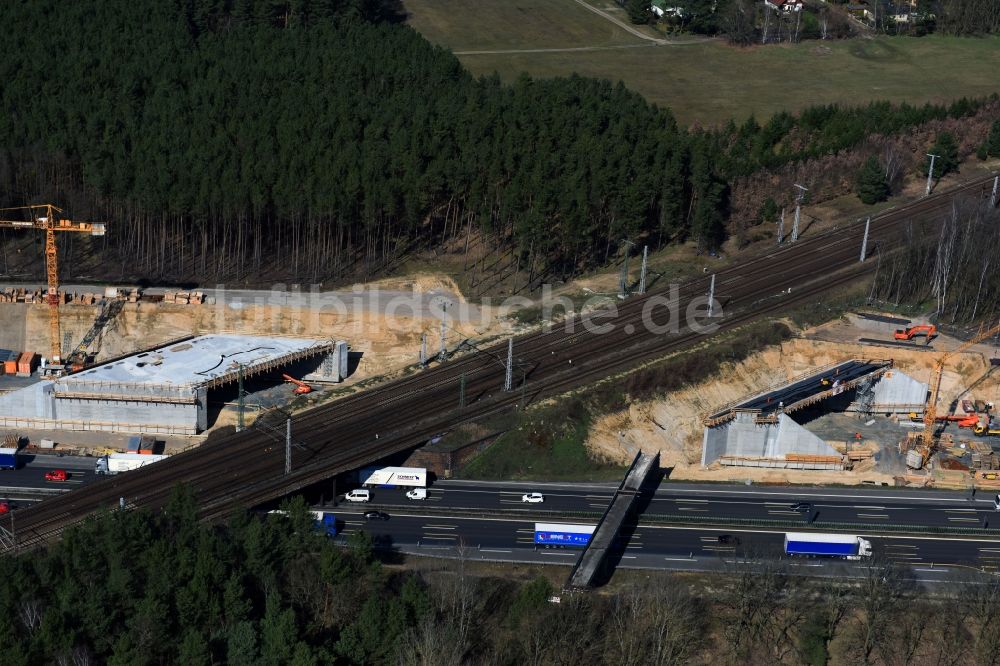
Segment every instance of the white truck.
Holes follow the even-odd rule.
[[[404,487],[423,488],[427,486],[427,468],[399,467],[367,467],[358,471],[358,484],[364,487]]]
[[[163,455],[142,454],[124,453],[116,453],[103,456],[96,461],[95,468],[95,474],[100,475],[114,475],[136,469],[163,460],[169,456]]]

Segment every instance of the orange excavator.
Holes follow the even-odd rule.
[[[930,324],[926,325],[918,325],[902,329],[897,329],[894,334],[894,340],[900,340],[907,341],[911,340],[915,337],[921,335],[925,336],[925,343],[929,344],[932,339],[937,336],[937,330],[935,325]]]
[[[294,378],[286,374],[282,374],[285,381],[296,385],[293,391],[294,394],[299,395],[303,395],[311,393],[314,389],[306,383]]]

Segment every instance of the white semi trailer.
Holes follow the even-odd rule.
[[[162,460],[169,456],[163,455],[139,454],[125,453],[117,453],[100,457],[95,464],[95,474],[100,475],[115,475],[124,472],[130,471]]]

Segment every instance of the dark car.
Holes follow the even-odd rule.
[[[810,503],[802,502],[791,504],[790,509],[794,511],[804,512],[812,510],[812,505]]]
[[[367,520],[380,520],[384,521],[389,519],[389,515],[383,512],[379,511],[368,511],[364,513],[364,518]]]
[[[735,546],[741,543],[739,538],[735,536],[727,534],[723,534],[718,537],[718,543],[722,545],[728,545]]]

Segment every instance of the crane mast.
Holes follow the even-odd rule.
[[[937,401],[939,396],[944,366],[950,358],[965,351],[986,339],[1000,332],[1000,323],[988,328],[983,324],[975,336],[955,349],[940,356],[935,363],[931,379],[930,394],[924,415],[923,445],[931,448],[937,415]]]
[[[29,228],[45,232],[45,257],[47,280],[46,302],[49,306],[50,348],[50,358],[55,363],[61,362],[58,284],[58,253],[56,239],[56,232],[72,232],[83,233],[95,236],[103,236],[105,232],[105,224],[70,220],[56,217],[64,211],[51,204],[38,204],[26,206],[0,208],[0,211],[28,211],[31,217],[31,221],[15,220],[0,220],[0,228],[24,229]]]

